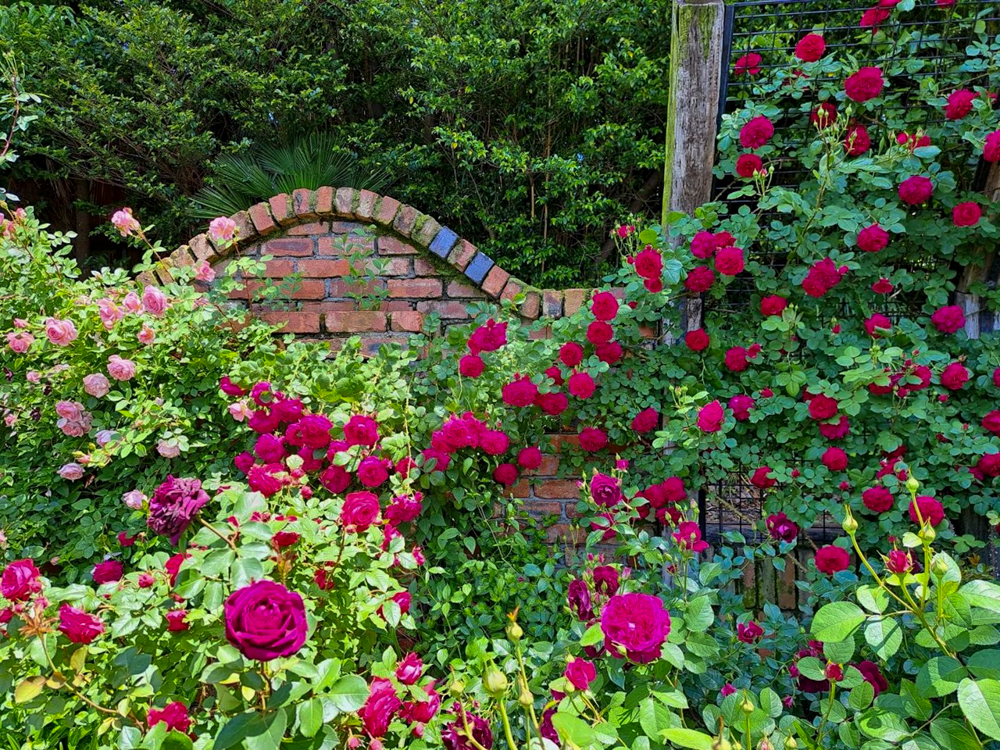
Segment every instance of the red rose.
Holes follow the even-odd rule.
[[[505,385],[502,390],[502,399],[506,405],[517,408],[529,406],[533,404],[538,394],[537,386],[527,377],[522,377],[518,375],[512,382]]]
[[[648,247],[635,256],[634,266],[638,275],[643,278],[648,279],[657,279],[661,277],[662,273],[663,261],[660,253]]]
[[[861,230],[858,235],[857,240],[858,247],[862,250],[870,253],[879,251],[885,248],[889,241],[889,234],[877,224],[873,224]]]
[[[795,49],[795,57],[804,62],[813,62],[817,61],[823,56],[826,47],[824,38],[820,34],[809,33],[797,42]]]
[[[746,149],[756,149],[766,145],[774,134],[774,126],[767,117],[761,115],[753,118],[742,127],[739,136],[741,146]]]
[[[981,423],[982,427],[993,434],[1000,435],[1000,411],[994,409],[985,415]]]
[[[609,292],[600,292],[594,296],[591,302],[591,311],[597,320],[604,321],[609,321],[615,318],[619,309],[619,303],[613,294]]]
[[[584,451],[593,452],[601,450],[607,445],[608,440],[607,436],[602,430],[592,427],[585,427],[579,434],[580,444]]]
[[[734,416],[737,421],[743,421],[749,419],[750,415],[750,410],[755,406],[755,402],[753,398],[747,395],[737,394],[730,398],[728,405]]]
[[[350,484],[352,477],[342,466],[330,465],[320,473],[318,478],[321,485],[333,494],[338,494],[344,491]]]
[[[945,367],[940,376],[941,385],[950,390],[959,390],[970,380],[970,373],[960,362],[953,362]]]
[[[59,609],[59,624],[58,628],[72,643],[89,644],[105,631],[104,623],[99,617],[87,613],[64,602]]]
[[[240,471],[244,474],[248,474],[255,461],[254,456],[248,452],[244,451],[234,457],[234,464],[237,468]]]
[[[984,146],[983,157],[987,162],[994,163],[1000,161],[1000,130],[991,133],[986,137]]]
[[[590,684],[596,677],[596,669],[593,663],[584,659],[577,658],[568,663],[563,675],[577,690],[587,690]]]
[[[485,430],[480,440],[480,446],[484,452],[489,455],[496,456],[503,454],[509,449],[510,443],[510,438],[505,432],[498,430]]]
[[[995,453],[991,454],[985,454],[981,456],[975,468],[985,476],[994,477],[1000,476],[1000,453]]]
[[[585,399],[589,398],[594,394],[596,387],[595,383],[591,376],[585,372],[576,372],[567,380],[567,389],[570,394],[580,399]]]
[[[167,731],[176,731],[186,735],[189,731],[192,723],[186,707],[183,703],[175,701],[166,705],[163,709],[150,708],[146,718],[148,727],[151,729],[160,722],[167,724]]]
[[[715,256],[715,265],[720,274],[728,276],[735,276],[744,270],[745,265],[742,249],[735,247],[726,247],[718,250]]]
[[[726,352],[724,361],[727,368],[732,372],[740,372],[746,369],[748,365],[747,358],[747,350],[742,347],[733,347]]]
[[[738,58],[734,66],[734,76],[741,76],[746,75],[753,76],[759,74],[761,67],[762,59],[761,55],[752,52]]]
[[[618,342],[612,341],[604,344],[600,344],[595,347],[595,353],[599,360],[608,364],[614,364],[622,358],[623,354],[623,350],[621,346]]]
[[[588,341],[595,346],[607,343],[611,341],[614,335],[614,331],[608,323],[601,321],[593,321],[588,325],[586,336]]]
[[[738,640],[744,643],[750,644],[754,643],[762,637],[764,632],[761,626],[753,620],[746,623],[738,623],[737,628],[737,636]]]
[[[973,103],[976,97],[976,93],[967,89],[958,89],[949,95],[945,111],[945,117],[949,120],[960,120],[967,116],[973,109]]]
[[[957,306],[945,306],[934,312],[931,317],[931,322],[939,332],[950,334],[964,328],[966,322],[964,313],[961,307]]]
[[[879,313],[875,313],[864,321],[864,326],[869,335],[877,339],[881,333],[889,332],[892,328],[892,324],[889,318]]]
[[[544,394],[540,394],[535,403],[542,411],[551,416],[557,416],[564,412],[568,407],[568,398],[564,393],[558,392],[552,392]]]
[[[838,402],[834,399],[819,393],[809,400],[809,413],[812,418],[817,421],[822,421],[830,419],[836,415],[838,411]]]
[[[186,620],[188,612],[182,608],[175,610],[171,610],[166,613],[166,618],[169,632],[182,632],[190,629],[190,625]]]
[[[874,7],[867,10],[862,14],[859,25],[862,28],[874,28],[889,18],[891,12],[888,8],[880,7]]]
[[[767,489],[777,485],[777,479],[770,477],[771,467],[767,466],[763,466],[756,469],[750,479],[752,485],[761,489]]]
[[[685,333],[685,343],[688,348],[693,351],[698,352],[702,351],[708,347],[710,342],[709,336],[704,329],[699,328]]]
[[[697,417],[697,425],[700,430],[707,433],[720,431],[723,425],[725,416],[724,409],[717,399],[700,408]]]
[[[388,480],[388,471],[391,466],[391,462],[386,459],[382,459],[374,456],[368,456],[360,462],[356,472],[357,477],[360,483],[366,487],[370,488],[374,488],[379,486]]]
[[[553,365],[545,370],[545,375],[557,385],[562,385],[564,381],[560,368],[556,365]]]
[[[820,298],[840,283],[843,275],[830,258],[825,258],[812,265],[802,283],[802,287],[807,294],[813,297]]]
[[[871,286],[872,291],[878,294],[890,294],[894,289],[893,285],[887,278],[881,278]]]
[[[819,129],[823,129],[836,121],[838,113],[834,104],[830,102],[823,102],[814,107],[810,114],[810,122]]]
[[[894,503],[894,499],[890,490],[882,486],[876,486],[862,491],[862,502],[866,508],[875,513],[883,513],[891,509]]]
[[[821,457],[821,461],[828,470],[832,471],[844,471],[848,465],[848,457],[845,451],[836,447],[831,447],[826,450]]]
[[[477,378],[483,373],[485,365],[480,356],[471,354],[462,357],[459,362],[459,372],[464,377],[473,378]]]
[[[925,203],[930,199],[933,192],[933,183],[929,178],[921,176],[911,176],[905,180],[899,185],[898,192],[900,199],[905,203],[909,205],[919,205]]]
[[[953,207],[953,224],[958,227],[968,227],[975,226],[979,222],[982,215],[982,208],[975,202],[962,202]]]
[[[911,520],[914,524],[919,524],[921,520],[931,526],[937,526],[944,520],[945,516],[943,507],[939,501],[932,497],[928,496],[917,496],[915,502],[911,502],[908,508],[908,513]]]
[[[845,135],[844,144],[845,149],[848,155],[853,156],[859,156],[867,152],[871,146],[871,139],[866,127],[860,124],[850,124]]]
[[[842,548],[830,545],[819,548],[815,556],[815,562],[818,571],[828,575],[843,571],[849,567],[850,559],[849,553]]]
[[[477,328],[470,337],[467,343],[470,353],[477,354],[484,352],[496,351],[507,343],[507,323],[497,323],[494,319],[489,319],[486,324]]]
[[[96,564],[92,572],[92,576],[95,584],[99,585],[110,582],[117,582],[123,577],[123,567],[121,563],[115,560],[107,560]]]
[[[713,286],[715,279],[714,271],[706,266],[697,266],[689,272],[684,282],[684,286],[690,291],[696,293],[700,293],[708,291]]]
[[[691,242],[691,251],[694,256],[701,259],[707,259],[711,257],[719,247],[714,234],[706,231],[701,231],[696,233]],[[746,156],[754,156],[752,155],[743,155]]]
[[[9,601],[25,601],[42,590],[42,583],[40,579],[40,572],[31,559],[22,559],[10,563],[3,571],[0,581],[0,594]]]
[[[882,692],[887,691],[889,687],[888,682],[882,674],[877,665],[870,661],[865,660],[858,664],[857,668],[861,673],[866,681],[872,686],[876,697]]]
[[[886,568],[893,573],[902,574],[910,571],[913,567],[913,560],[910,553],[902,550],[894,549],[889,554],[886,560]]]
[[[571,368],[579,364],[583,358],[583,348],[580,344],[573,342],[567,342],[560,347],[559,358],[564,365]]]
[[[363,533],[372,525],[377,523],[380,519],[380,509],[378,497],[370,492],[362,491],[348,494],[345,499],[340,516],[341,523],[347,528],[358,533]]]
[[[508,486],[514,485],[518,479],[518,471],[516,465],[509,463],[502,463],[494,470],[493,475],[494,480],[503,485]]]
[[[836,440],[844,438],[849,434],[850,427],[849,418],[845,415],[840,415],[838,422],[833,424],[823,423],[818,425],[819,431],[823,437],[832,440]]]
[[[738,176],[745,178],[750,178],[759,173],[763,173],[763,163],[761,158],[757,154],[741,154],[737,159],[735,169]]]
[[[885,82],[883,78],[881,69],[877,67],[862,67],[859,71],[846,79],[844,87],[845,92],[850,99],[859,103],[868,101],[876,97],[882,92]]]
[[[776,295],[768,295],[761,300],[760,305],[761,313],[766,316],[772,316],[781,315],[788,304],[787,299]]]
[[[770,536],[776,540],[789,543],[795,540],[799,532],[799,528],[795,523],[788,519],[785,513],[781,512],[769,516],[766,520],[766,527]]]
[[[656,428],[659,422],[659,413],[654,408],[647,408],[636,415],[633,419],[631,425],[632,429],[639,433],[646,433]],[[1000,412],[996,412],[999,418]]]

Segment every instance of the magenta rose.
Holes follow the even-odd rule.
[[[468,354],[460,358],[459,363],[459,372],[464,377],[473,378],[477,378],[483,373],[485,366],[484,362],[479,355]]]
[[[601,628],[605,638],[605,648],[612,654],[621,658],[621,650],[629,660],[636,663],[649,663],[659,658],[662,647],[670,631],[670,616],[658,597],[637,593],[629,593],[610,597],[601,614]]]
[[[825,39],[819,34],[809,33],[797,42],[795,49],[795,55],[801,62],[817,62],[823,55],[826,48]]]
[[[23,601],[40,592],[42,588],[42,583],[40,579],[40,572],[31,559],[22,559],[10,563],[4,570],[0,579],[0,593],[5,598],[11,601]]]
[[[441,742],[446,750],[478,750],[482,747],[486,750],[491,750],[493,746],[493,736],[488,722],[478,715],[466,712],[464,722],[460,719],[447,724],[441,731]],[[472,735],[476,742],[475,746],[469,739],[464,728],[467,723]]]
[[[760,307],[761,313],[766,316],[774,316],[781,315],[788,303],[785,298],[775,295],[769,295],[761,299]]]
[[[622,497],[621,490],[618,481],[613,477],[600,473],[595,473],[590,482],[590,491],[595,503],[600,506],[610,508],[615,506],[621,501]]]
[[[183,734],[188,734],[192,723],[186,707],[183,703],[175,701],[168,704],[162,709],[151,708],[147,715],[147,725],[151,729],[158,723],[166,723],[168,731],[177,731]]]
[[[522,468],[530,470],[538,469],[541,465],[543,459],[543,455],[540,449],[536,446],[528,446],[519,451],[517,457],[517,462]]]
[[[415,520],[420,514],[422,510],[422,493],[416,492],[412,495],[404,495],[396,497],[386,510],[386,521],[394,526],[407,522]]]
[[[203,490],[199,479],[176,479],[169,475],[167,480],[160,485],[149,502],[149,515],[147,521],[147,526],[157,534],[169,537],[171,544],[176,545],[181,535],[188,527],[198,512],[209,500],[209,495]]]
[[[590,427],[586,427],[581,430],[579,434],[580,445],[583,450],[590,452],[595,452],[601,450],[607,446],[608,440],[606,433],[598,428]]]
[[[742,249],[735,247],[726,247],[718,250],[715,256],[715,260],[716,270],[721,274],[727,276],[735,276],[744,270],[745,263]]]
[[[596,677],[596,669],[593,663],[584,659],[576,658],[569,662],[564,672],[564,678],[578,690],[584,691],[588,689],[590,684]]]
[[[636,415],[631,422],[631,426],[633,430],[640,434],[649,432],[658,426],[660,416],[658,411],[652,408],[647,408]]]
[[[59,610],[59,624],[58,628],[72,643],[89,644],[105,631],[105,625],[99,617],[87,613],[82,610],[64,603]]]
[[[120,562],[113,560],[107,560],[96,564],[92,572],[92,576],[95,583],[99,585],[106,583],[119,581],[123,575],[123,567]]]
[[[898,188],[898,193],[901,200],[908,205],[919,205],[925,203],[931,198],[933,191],[933,183],[929,178],[917,175],[909,177],[900,184]]]
[[[757,468],[753,473],[750,480],[752,485],[761,489],[769,489],[777,484],[777,479],[770,476],[772,468],[766,465]]]
[[[845,451],[839,448],[831,447],[824,452],[821,458],[822,462],[826,468],[833,472],[844,471],[848,465],[848,457]]]
[[[819,394],[812,397],[809,401],[808,411],[812,419],[819,421],[830,419],[837,414],[839,406],[838,402],[834,399],[823,394]]]
[[[883,78],[881,69],[877,67],[862,67],[859,71],[847,78],[844,85],[845,92],[849,98],[856,102],[862,103],[874,98],[880,94],[883,89],[885,82]]]
[[[398,665],[395,672],[396,677],[403,685],[410,685],[414,684],[419,680],[423,673],[423,663],[419,656],[415,653],[410,652],[404,658]]]
[[[952,362],[945,367],[940,376],[941,385],[950,390],[959,390],[970,380],[970,372],[959,362]]]
[[[965,325],[965,317],[964,312],[960,306],[945,306],[934,312],[931,317],[931,322],[939,332],[950,334],[962,329]]]
[[[700,430],[707,433],[721,431],[725,418],[724,409],[719,401],[715,400],[707,404],[700,409],[697,416],[697,425]]]
[[[370,737],[378,738],[384,736],[392,719],[402,707],[402,702],[396,694],[394,686],[390,680],[383,678],[375,678],[372,682],[369,696],[364,705],[358,712],[365,730]]]
[[[755,154],[746,153],[739,156],[735,166],[735,170],[737,175],[744,178],[750,178],[759,172],[763,172],[763,163],[761,158]]]
[[[880,693],[888,690],[889,686],[887,681],[876,664],[866,660],[859,663],[857,667],[866,681],[873,687],[876,698]]]
[[[617,315],[619,308],[619,304],[613,293],[604,291],[595,294],[591,302],[591,311],[597,320],[606,321],[613,320]]]
[[[795,540],[799,532],[799,527],[782,512],[768,516],[765,524],[769,534],[773,539],[789,543]]]
[[[588,622],[594,618],[590,591],[583,579],[575,578],[569,585],[567,591],[567,605],[573,614],[581,621]]]
[[[495,481],[504,486],[511,486],[517,483],[518,479],[518,470],[515,464],[509,463],[502,463],[497,466],[492,475]]]
[[[293,654],[299,650],[305,641],[308,629],[303,601],[299,594],[288,590],[281,584],[268,580],[259,580],[235,591],[227,599],[224,606],[225,631],[227,640],[248,658],[258,661],[268,661]]]
[[[738,640],[744,643],[751,644],[762,638],[764,632],[761,626],[753,620],[743,623],[737,624],[737,636]]]
[[[619,575],[617,570],[613,567],[609,565],[602,565],[594,568],[592,572],[594,587],[598,594],[609,597],[617,593],[619,586]]]
[[[663,262],[661,254],[649,246],[635,256],[634,265],[637,274],[644,279],[658,279],[662,276]]]
[[[945,513],[942,504],[937,500],[930,496],[917,496],[915,503],[911,502],[908,508],[908,513],[911,520],[914,524],[919,524],[921,520],[931,526],[937,526],[945,519]]]
[[[959,89],[949,94],[945,111],[945,117],[949,120],[960,120],[967,116],[973,110],[973,103],[977,95],[974,91],[967,89]]]
[[[377,487],[383,483],[388,479],[388,470],[392,463],[387,460],[372,456],[368,456],[360,462],[356,474],[359,481],[362,485],[371,488]]]
[[[898,574],[903,574],[909,571],[913,568],[913,559],[910,553],[906,551],[897,549],[891,550],[886,558],[886,567],[890,572]]]
[[[585,399],[589,398],[594,394],[596,387],[594,380],[587,372],[575,372],[568,378],[567,385],[567,389],[572,396],[581,399]]]
[[[708,347],[710,343],[710,339],[707,333],[704,329],[699,328],[686,333],[684,338],[685,344],[690,350],[697,352],[702,351]]]
[[[848,552],[842,548],[832,545],[828,545],[820,548],[816,553],[815,560],[817,570],[825,574],[831,574],[843,571],[849,567],[850,559]]]
[[[865,227],[859,233],[857,239],[858,247],[863,251],[871,253],[877,252],[885,248],[888,244],[889,240],[889,236],[888,232],[876,224]]]
[[[378,522],[380,514],[380,509],[378,497],[370,492],[363,491],[347,494],[340,516],[342,524],[358,533],[363,533],[372,525]]]
[[[755,117],[750,120],[741,128],[739,136],[740,143],[743,148],[750,149],[756,149],[766,145],[774,134],[775,130],[773,125],[767,117],[761,115]]]
[[[434,681],[432,681],[423,688],[428,697],[426,701],[408,701],[404,703],[399,715],[402,720],[408,724],[425,724],[431,721],[436,714],[440,706],[440,696],[434,688]]]
[[[881,486],[877,486],[866,489],[862,493],[862,502],[867,509],[875,513],[883,513],[889,510],[893,507],[894,501],[892,493],[888,488]]]
[[[957,227],[971,227],[976,225],[982,217],[982,209],[976,202],[962,202],[953,207],[953,224]]]
[[[286,438],[290,444],[300,447],[307,447],[315,449],[324,448],[331,442],[330,431],[332,427],[330,420],[321,415],[305,415],[297,422],[289,426],[286,432]]]
[[[502,397],[503,401],[506,405],[518,408],[530,406],[534,401],[538,394],[537,386],[528,378],[524,377],[516,376],[514,380],[503,387],[502,392]]]

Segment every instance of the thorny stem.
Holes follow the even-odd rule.
[[[199,516],[200,523],[221,539],[226,542],[233,551],[238,553],[235,543],[212,525]]]

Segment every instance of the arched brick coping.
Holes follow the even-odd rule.
[[[341,335],[366,331],[413,332],[420,329],[422,315],[401,315],[406,312],[438,312],[444,320],[463,319],[465,306],[476,299],[513,300],[519,293],[524,295],[519,311],[524,319],[555,318],[574,313],[590,294],[590,289],[538,290],[509,274],[475,246],[429,216],[394,199],[365,190],[325,187],[314,191],[302,189],[270,198],[230,217],[236,223],[241,254],[267,254],[276,257],[267,275],[279,278],[296,272],[304,278],[299,311],[284,313],[288,320],[286,330],[302,334]],[[374,255],[390,259],[390,272],[384,275],[389,297],[380,309],[369,315],[353,315],[340,281],[347,266],[337,263],[327,236],[342,235],[352,227],[375,226]],[[195,236],[159,264],[153,273],[141,274],[140,280],[148,284],[171,282],[170,269],[204,260],[212,264],[221,264],[232,250],[216,247],[207,233]],[[267,314],[277,320],[280,313]]]

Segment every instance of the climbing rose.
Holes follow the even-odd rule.
[[[592,427],[587,427],[582,429],[579,434],[580,444],[582,449],[589,452],[596,452],[606,447],[608,441],[607,436],[602,430]]]
[[[7,338],[8,344],[11,350],[17,354],[24,354],[29,350],[34,341],[34,337],[30,334],[25,332],[7,332]]]
[[[585,622],[590,621],[594,616],[590,592],[584,580],[576,578],[570,583],[567,589],[567,606],[578,619]]]
[[[489,455],[497,456],[503,454],[508,450],[510,443],[509,437],[503,431],[495,430],[485,430],[480,440],[480,447]]]
[[[981,424],[984,429],[996,435],[1000,435],[1000,410],[993,410],[986,414],[982,420]]]
[[[110,389],[110,384],[107,378],[103,374],[97,373],[86,375],[83,379],[84,390],[90,395],[96,398],[100,398],[106,395]]]
[[[742,394],[737,394],[730,398],[728,405],[734,416],[737,421],[743,421],[749,419],[750,415],[750,409],[755,406],[755,402],[752,397]]]
[[[371,492],[361,491],[348,494],[345,499],[340,516],[341,523],[349,529],[362,534],[373,524],[378,522],[380,513],[378,497]]]
[[[913,560],[909,552],[901,550],[895,549],[891,550],[886,560],[886,568],[891,572],[899,574],[905,573],[912,569],[913,565]]]
[[[877,67],[862,67],[858,72],[848,77],[845,82],[844,89],[848,97],[854,101],[861,103],[871,100],[882,92],[885,82],[883,78],[881,69]]]
[[[849,126],[845,135],[844,144],[845,149],[848,155],[855,156],[859,156],[867,152],[871,146],[871,139],[866,127],[861,124],[854,123]]]
[[[834,399],[819,393],[810,399],[808,408],[810,416],[815,420],[820,421],[830,419],[837,414],[838,408],[838,402]]]
[[[217,243],[223,243],[231,241],[235,238],[237,229],[236,223],[230,218],[219,216],[212,220],[209,226],[209,235],[212,240]]]
[[[195,272],[194,277],[197,281],[208,283],[214,281],[216,277],[216,273],[208,262],[208,261],[203,260],[196,264],[194,268]]]
[[[745,623],[738,623],[737,628],[737,636],[738,640],[744,643],[751,644],[762,638],[764,632],[761,626],[752,620]]]
[[[709,336],[704,329],[699,328],[685,333],[685,343],[688,348],[693,351],[698,352],[702,351],[708,347],[710,342]]]
[[[930,496],[917,496],[915,502],[911,502],[908,507],[908,513],[911,521],[916,524],[920,524],[920,518],[931,526],[937,526],[945,519],[945,513],[942,504],[936,499]]]
[[[622,499],[621,489],[617,480],[613,477],[600,473],[595,473],[591,479],[589,487],[592,498],[597,505],[610,508],[615,507]]]
[[[46,336],[51,343],[58,346],[67,346],[77,338],[78,334],[75,326],[72,321],[53,318],[46,319]]]
[[[690,291],[697,293],[708,291],[713,286],[715,279],[714,271],[706,266],[698,266],[690,270],[684,281],[684,286]]]
[[[950,390],[959,390],[970,380],[970,373],[960,362],[952,362],[944,368],[940,377],[941,385]]]
[[[613,364],[620,360],[623,355],[623,349],[619,343],[613,341],[604,344],[600,344],[595,347],[595,353],[601,361],[609,364]]]
[[[588,326],[586,334],[587,340],[594,345],[598,345],[605,344],[612,340],[614,334],[613,329],[609,324],[602,321],[593,321]]]
[[[848,552],[841,548],[833,545],[827,545],[819,549],[815,556],[816,569],[825,574],[832,574],[846,570],[849,567],[850,559]]]
[[[1000,130],[991,133],[986,137],[984,146],[983,157],[987,162],[994,163],[1000,161]]]
[[[732,372],[740,372],[746,369],[748,365],[747,358],[747,351],[744,347],[731,347],[725,354],[724,362],[727,369]]]
[[[713,256],[718,248],[716,237],[713,233],[706,231],[698,231],[692,239],[691,244],[691,251],[694,256],[701,259],[707,259]],[[743,156],[754,156],[747,154]],[[759,160],[759,157],[753,157]]]
[[[659,414],[654,408],[647,408],[636,415],[633,419],[631,425],[632,429],[639,433],[645,433],[655,429],[659,421]],[[1000,416],[1000,411],[996,413]]]
[[[848,457],[845,451],[836,447],[831,447],[824,452],[821,458],[822,463],[831,471],[842,471],[846,469],[848,465]]]
[[[957,306],[945,306],[934,312],[931,317],[931,322],[939,332],[950,334],[963,328],[966,322],[964,313],[961,307]]]
[[[880,693],[888,690],[889,686],[887,681],[876,664],[867,660],[863,660],[857,666],[857,668],[864,678],[872,687],[874,692],[876,698]]]
[[[973,109],[973,103],[976,97],[976,92],[966,89],[958,89],[948,96],[947,104],[945,110],[945,117],[949,120],[960,120],[967,116]]]
[[[777,485],[777,480],[769,476],[772,470],[770,466],[761,466],[755,470],[750,479],[752,485],[761,489],[767,489]]]
[[[395,672],[397,678],[403,685],[410,685],[414,684],[419,680],[423,673],[423,664],[421,659],[416,653],[410,652],[404,658],[398,665]]]
[[[235,383],[227,376],[220,377],[219,384],[220,390],[227,395],[238,397],[246,395],[246,391]]]
[[[140,231],[141,227],[138,221],[133,217],[131,208],[127,207],[123,207],[112,214],[111,221],[112,225],[118,230],[122,237],[128,237]]]
[[[804,62],[813,62],[817,61],[823,56],[826,47],[824,38],[820,34],[809,33],[797,42],[795,49],[795,57]]]
[[[564,674],[565,678],[578,690],[587,690],[590,684],[596,677],[596,669],[593,663],[584,659],[579,658],[575,658],[567,664]]]
[[[719,249],[715,256],[715,265],[720,274],[728,276],[735,276],[744,270],[745,264],[742,249],[735,247],[728,247]]]
[[[893,285],[887,278],[880,278],[877,282],[873,283],[871,287],[872,291],[878,294],[890,294],[894,289]]]
[[[697,417],[697,425],[699,429],[706,433],[720,431],[723,425],[725,416],[723,407],[717,399],[700,408]]]
[[[766,145],[774,134],[774,126],[767,117],[761,115],[753,118],[741,128],[739,137],[741,146],[747,149],[756,149]]]
[[[407,522],[415,520],[420,514],[422,510],[422,493],[416,492],[412,495],[405,495],[397,496],[387,508],[385,515],[387,522],[395,526]]]
[[[861,230],[858,235],[857,242],[859,248],[866,252],[877,252],[885,248],[889,241],[889,235],[887,231],[882,228],[877,224],[873,224]]]
[[[518,471],[516,465],[509,463],[502,463],[494,470],[493,475],[494,480],[503,485],[508,486],[514,485],[518,479]]]
[[[579,344],[575,342],[567,342],[560,347],[559,357],[562,363],[568,367],[574,367],[582,362],[583,354],[583,347]]]
[[[611,596],[617,593],[619,586],[619,577],[618,572],[615,568],[608,565],[594,567],[592,573],[595,591],[604,596]]]
[[[536,404],[542,411],[551,416],[557,416],[563,412],[568,408],[568,397],[563,393],[552,392],[544,394],[540,394]]]
[[[182,702],[175,701],[168,704],[162,709],[151,708],[147,715],[147,724],[150,730],[157,724],[161,722],[167,724],[167,731],[176,731],[186,735],[189,731],[192,722],[189,716],[186,706]]]
[[[953,224],[957,227],[968,227],[975,226],[980,221],[982,214],[982,208],[975,202],[970,201],[957,204],[953,209]]]
[[[658,279],[662,275],[663,261],[661,254],[649,246],[635,256],[634,265],[637,274],[641,277],[647,279]]]
[[[921,176],[911,176],[905,180],[899,185],[898,192],[900,199],[905,203],[909,205],[919,205],[928,201],[933,193],[933,183],[929,178]]]
[[[878,337],[880,332],[884,333],[891,330],[892,324],[889,318],[879,313],[875,313],[864,321],[864,326],[869,335],[874,338]]]
[[[836,266],[831,258],[825,258],[812,265],[802,283],[802,287],[807,294],[816,298],[820,298],[839,284],[842,279],[844,272]]]
[[[492,750],[493,744],[493,737],[489,722],[478,715],[466,712],[464,721],[460,719],[447,724],[441,731],[441,742],[446,750],[478,750],[482,747],[486,750]],[[475,746],[470,741],[464,729],[466,721],[470,729],[472,736],[476,742]]]
[[[330,443],[331,439],[330,432],[333,426],[329,419],[323,415],[309,414],[304,416],[286,429],[285,436],[288,443],[297,447],[306,447],[314,449],[326,448]]]
[[[149,516],[147,520],[148,527],[156,533],[168,537],[172,545],[176,545],[181,535],[188,527],[197,513],[209,500],[208,494],[202,489],[201,482],[196,479],[176,479],[169,475],[167,480],[160,485],[149,502]]]
[[[661,600],[654,596],[638,593],[629,593],[610,597],[601,614],[601,629],[605,637],[605,648],[613,655],[621,659],[621,649],[630,661],[642,664],[651,662],[659,658],[662,647],[670,631],[670,617]]]
[[[586,399],[590,397],[594,394],[596,387],[595,383],[591,376],[585,372],[576,372],[567,379],[567,389],[570,394],[580,399]]]
[[[374,446],[377,442],[379,438],[376,421],[369,417],[362,415],[353,415],[344,427],[344,436],[349,446],[358,445],[370,447]]]
[[[175,609],[167,612],[165,616],[167,621],[169,632],[182,632],[190,629],[190,624],[186,620],[188,612],[183,609]]]
[[[72,643],[89,644],[105,631],[105,625],[100,618],[89,614],[80,609],[65,603],[60,606],[59,615],[60,624],[58,628]]]
[[[887,488],[882,486],[877,486],[866,489],[862,493],[862,501],[865,507],[874,513],[883,513],[889,510],[893,507],[894,501],[891,491]]]
[[[463,377],[474,378],[478,378],[482,373],[484,369],[484,363],[480,356],[471,354],[462,357],[459,362],[459,372]]]
[[[779,512],[768,517],[765,524],[769,534],[773,539],[786,542],[791,542],[795,540],[799,532],[799,528],[795,523],[788,519],[785,513]]]
[[[471,353],[476,354],[483,352],[496,351],[507,343],[506,333],[507,329],[507,323],[497,323],[493,319],[489,319],[486,324],[477,328],[469,338],[468,347]]]
[[[760,306],[761,313],[766,316],[772,316],[781,315],[788,303],[785,298],[775,295],[769,295],[761,299]]]
[[[601,292],[593,296],[591,303],[591,311],[597,320],[604,321],[609,321],[615,318],[619,309],[619,303],[613,294],[609,292]]]
[[[762,60],[761,54],[752,52],[742,56],[735,61],[734,68],[734,75],[739,76],[745,75],[754,76],[760,73]]]
[[[531,405],[534,401],[538,394],[537,386],[531,382],[530,378],[524,377],[516,376],[514,380],[503,387],[502,392],[502,397],[505,404],[512,407],[525,407]]]
[[[106,583],[119,581],[123,575],[123,567],[120,562],[113,560],[107,560],[96,564],[92,572],[92,577],[96,585],[101,585]]]
[[[703,551],[709,547],[708,543],[701,539],[701,535],[700,528],[697,522],[691,521],[683,521],[677,524],[677,530],[671,534],[674,540],[681,549],[695,552],[699,552]]]
[[[361,484],[370,488],[378,487],[388,479],[388,471],[391,466],[391,462],[386,459],[382,459],[375,456],[368,456],[360,462],[356,472],[356,476]]]
[[[859,24],[861,28],[875,28],[890,17],[891,13],[889,8],[876,6],[865,11],[862,15]]]
[[[303,601],[299,594],[290,591],[281,584],[268,580],[258,580],[233,592],[227,599],[224,606],[225,631],[227,640],[249,659],[260,661],[268,661],[297,652],[305,642],[308,628]]]
[[[4,570],[0,579],[0,594],[9,601],[24,601],[42,590],[42,583],[40,579],[40,572],[31,559],[22,559],[10,563]]]
[[[741,154],[737,159],[735,169],[738,176],[745,178],[752,178],[755,174],[763,172],[763,163],[759,155],[746,153],[748,154]]]
[[[146,286],[141,299],[143,309],[148,313],[158,318],[163,316],[168,306],[168,301],[166,296],[156,286]]]

